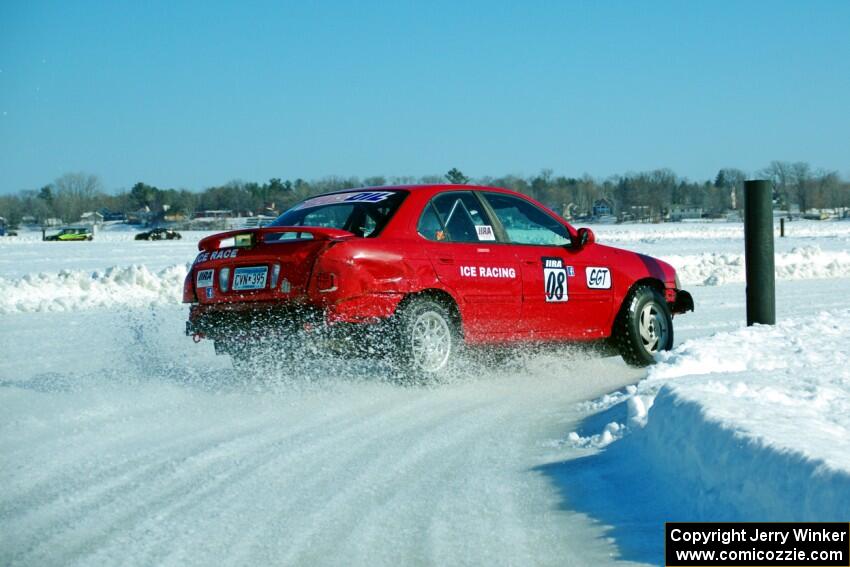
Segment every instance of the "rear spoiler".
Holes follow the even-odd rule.
[[[203,251],[212,251],[220,249],[222,241],[230,238],[234,239],[234,244],[228,247],[237,247],[236,241],[239,236],[247,236],[249,241],[245,244],[239,244],[238,247],[251,247],[264,241],[267,234],[293,233],[305,233],[310,234],[313,240],[339,241],[355,237],[351,232],[339,229],[323,227],[297,226],[271,226],[269,227],[230,231],[216,234],[202,239],[198,244],[198,250]]]

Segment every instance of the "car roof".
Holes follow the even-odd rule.
[[[447,190],[478,191],[484,191],[499,192],[526,197],[525,195],[509,189],[499,187],[467,184],[417,184],[415,185],[398,185],[358,187],[332,191],[311,196],[307,199],[317,196],[340,193],[370,191],[401,191],[422,192],[439,193]]]

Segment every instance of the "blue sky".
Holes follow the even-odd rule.
[[[377,2],[0,2],[0,194],[42,186],[68,170],[97,173],[113,191],[143,181],[162,187],[201,188],[233,179],[314,178],[329,175],[418,175],[444,172],[455,165],[471,176],[535,173],[547,167],[559,174],[598,176],[663,167],[694,179],[711,178],[720,167],[735,166],[751,172],[774,160],[802,160],[850,175],[850,2],[404,2]]]

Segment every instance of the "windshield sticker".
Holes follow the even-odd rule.
[[[496,241],[495,235],[491,226],[489,225],[475,225],[477,236],[479,241]]]
[[[587,287],[590,289],[610,289],[612,281],[609,269],[605,267],[586,267],[586,277]]]
[[[543,267],[545,302],[568,302],[568,294],[567,271],[561,258],[549,257],[542,257]]]
[[[368,191],[370,192],[339,193],[321,196],[305,200],[301,203],[294,206],[292,210],[317,207],[319,206],[349,202],[354,202],[377,203],[385,200],[394,193],[390,191]]]

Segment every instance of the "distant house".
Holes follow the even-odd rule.
[[[124,222],[126,219],[126,215],[122,212],[114,212],[105,207],[98,210],[99,213],[103,215],[103,222]]]
[[[656,216],[653,220],[652,210],[650,206],[646,205],[632,205],[625,211],[620,214],[620,220],[624,222],[639,222],[643,223],[661,220]]]
[[[186,220],[187,216],[184,212],[178,211],[168,211],[163,218],[166,222],[181,222]]]
[[[89,211],[82,214],[80,218],[80,223],[87,225],[99,225],[103,224],[104,220],[104,215],[98,211]]]
[[[154,216],[149,207],[146,206],[138,210],[127,213],[125,221],[127,224],[142,225],[149,223]]]
[[[678,222],[684,220],[702,219],[704,213],[704,209],[700,207],[677,205],[673,205],[670,210],[669,215],[669,220],[672,222]]]
[[[594,202],[591,211],[591,215],[596,218],[610,216],[614,214],[614,208],[613,204],[610,200],[602,198]]]
[[[255,228],[267,226],[273,222],[276,218],[276,216],[264,215],[255,215],[257,216],[243,217],[237,228]]]
[[[193,219],[223,219],[230,218],[234,217],[233,211],[228,209],[227,210],[221,209],[223,210],[201,210],[195,211],[193,215]]]

